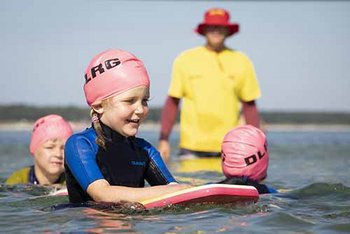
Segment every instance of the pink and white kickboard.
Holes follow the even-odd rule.
[[[252,186],[242,185],[211,184],[207,184],[186,189],[162,196],[151,199],[145,200],[141,202],[147,209],[166,207],[170,205],[180,205],[201,204],[205,203],[210,204],[223,204],[243,202],[257,202],[259,198],[259,194],[256,188]]]

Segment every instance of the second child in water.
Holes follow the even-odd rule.
[[[86,100],[91,109],[92,127],[82,132],[75,134],[68,139],[65,149],[65,164],[67,184],[70,203],[80,203],[88,201],[105,202],[117,202],[122,201],[137,202],[180,190],[190,186],[178,184],[165,165],[159,152],[147,141],[136,136],[140,125],[147,115],[149,110],[148,103],[150,96],[150,81],[144,64],[131,53],[121,50],[107,50],[94,57],[86,69],[84,89]],[[144,187],[146,180],[151,186]]]
[[[231,129],[225,136],[222,143],[222,169],[223,173],[226,177],[226,179],[218,183],[227,184],[234,184],[255,186],[254,187],[258,190],[259,194],[274,193],[278,192],[273,188],[261,183],[267,176],[268,165],[269,163],[269,155],[267,142],[265,134],[259,129],[251,125],[244,125]]]

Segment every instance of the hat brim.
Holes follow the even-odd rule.
[[[199,24],[195,30],[195,31],[201,35],[205,36],[204,30],[205,32],[205,27],[210,26],[224,26],[228,28],[229,30],[229,32],[227,36],[231,36],[239,31],[239,25],[234,23],[235,24],[207,24],[201,23],[203,24]]]

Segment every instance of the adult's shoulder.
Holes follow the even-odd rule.
[[[250,60],[249,56],[245,53],[239,50],[228,48],[224,51],[227,55],[237,57],[244,60],[250,61]]]
[[[197,46],[199,47],[195,47],[193,48],[187,49],[181,52],[177,55],[176,60],[191,58],[194,56],[201,55],[204,53],[205,48],[202,46]]]

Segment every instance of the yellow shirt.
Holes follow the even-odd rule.
[[[33,166],[28,166],[30,167],[25,167],[18,170],[12,173],[10,177],[5,181],[5,184],[11,185],[18,184],[39,184],[34,172]],[[62,173],[55,183],[60,184],[65,184],[65,175],[66,174]]]
[[[18,170],[12,173],[12,175],[7,179],[5,183],[8,184],[25,184],[30,182],[30,167],[25,167],[23,168]]]
[[[255,73],[253,65],[247,56],[240,52],[228,49],[218,53],[209,50],[204,47],[196,47],[180,54],[175,60],[173,66],[172,80],[169,88],[168,95],[177,98],[183,98],[180,119],[181,123],[180,128],[180,147],[191,150],[210,152],[221,152],[221,143],[224,136],[230,129],[238,125],[240,113],[241,105],[240,101],[251,101],[260,97],[260,88]]]

